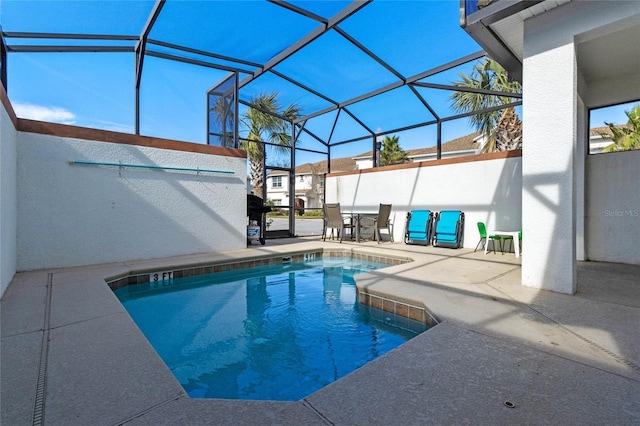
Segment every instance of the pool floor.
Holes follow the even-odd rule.
[[[296,401],[335,381],[402,344],[426,329],[425,324],[359,304],[357,300],[353,275],[389,265],[348,258],[321,259],[312,261],[258,267],[157,282],[131,285],[115,291],[128,312],[189,395],[193,398],[215,398]]]

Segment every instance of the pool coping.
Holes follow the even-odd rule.
[[[158,271],[174,271],[173,278],[179,278],[254,267],[260,266],[277,265],[293,261],[293,262],[304,261],[309,254],[324,257],[350,257],[356,259],[388,264],[391,266],[411,262],[412,258],[397,256],[385,256],[346,249],[322,248],[320,249],[285,252],[277,254],[271,254],[251,256],[241,259],[208,261],[202,262],[170,263],[164,268],[157,265],[132,269],[128,272],[106,277],[105,280],[111,289],[115,290],[127,285],[150,282],[150,275]]]

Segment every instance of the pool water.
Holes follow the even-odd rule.
[[[384,267],[389,265],[347,258],[329,258],[280,266],[268,266],[176,279],[166,282],[131,285],[114,291],[125,308],[189,395],[193,398],[215,398],[296,401],[329,384],[398,346],[426,329],[424,324],[361,305],[356,300],[354,274]]]

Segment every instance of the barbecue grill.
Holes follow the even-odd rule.
[[[253,194],[247,194],[247,213],[248,217],[247,240],[247,245],[250,245],[252,240],[259,240],[263,246],[265,243],[265,228],[263,220],[265,213],[272,211],[272,209],[264,204],[263,199]],[[257,233],[255,227],[259,227]]]

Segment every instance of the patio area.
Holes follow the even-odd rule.
[[[267,241],[266,245],[234,251],[160,259],[18,273],[4,295],[1,307],[2,333],[2,424],[100,425],[125,424],[363,424],[638,424],[640,420],[640,348],[637,326],[640,322],[640,288],[636,284],[640,266],[592,262],[578,263],[578,291],[574,296],[522,287],[520,261],[511,254],[498,254],[388,243],[323,242],[315,237]],[[342,250],[365,254],[408,257],[414,261],[358,276],[359,290],[423,305],[440,324],[384,356],[298,402],[190,400],[110,290],[104,280],[142,271],[201,265],[325,249]]]

